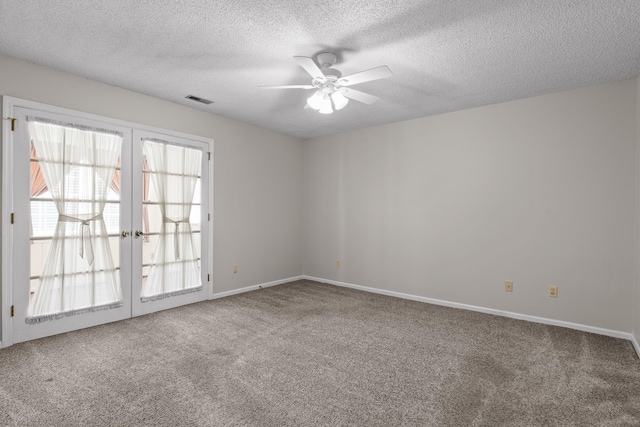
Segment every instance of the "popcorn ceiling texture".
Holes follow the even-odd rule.
[[[547,0],[515,1],[493,0],[405,0],[292,2],[288,0],[237,1],[175,0],[170,2],[114,0],[104,2],[29,0],[3,0],[0,4],[0,53],[299,137],[308,138],[601,83],[636,77],[640,72],[640,0]],[[342,111],[326,116],[302,108],[310,93],[302,90],[260,90],[261,85],[310,84],[310,78],[291,58],[295,55],[310,56],[327,50],[339,54],[337,67],[345,75],[387,64],[395,75],[391,78],[357,85],[358,89],[382,98],[370,107],[353,101]],[[215,101],[207,107],[184,98],[189,94]]]

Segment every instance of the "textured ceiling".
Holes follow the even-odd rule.
[[[196,0],[111,0],[99,1],[0,0],[0,53],[303,138],[307,138],[600,83],[635,77],[640,73],[640,0],[420,0],[335,1],[245,0],[226,1]],[[378,102],[370,106],[351,101],[346,108],[328,116],[303,107],[310,92],[302,90],[261,90],[260,85],[309,84],[311,79],[292,57],[313,55],[328,50],[339,55],[337,67],[344,75],[387,64],[395,75],[386,79],[361,84],[353,87],[380,97]],[[215,101],[209,107],[184,99],[189,94]]]

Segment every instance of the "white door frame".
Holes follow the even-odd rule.
[[[213,139],[158,128],[54,106],[7,96],[2,96],[3,111],[2,122],[2,171],[1,224],[1,248],[2,252],[0,302],[0,349],[14,344],[13,327],[13,320],[11,316],[11,309],[14,300],[13,291],[14,264],[15,258],[12,249],[14,245],[15,231],[12,222],[12,214],[15,213],[13,180],[15,171],[19,166],[14,165],[16,131],[12,131],[12,120],[15,116],[16,108],[24,108],[38,110],[45,112],[76,117],[77,119],[101,122],[109,125],[129,128],[132,136],[134,130],[139,130],[158,133],[166,135],[201,142],[209,147],[208,153],[213,153],[214,145]],[[201,269],[211,281],[203,281],[205,299],[213,298],[213,206],[213,161],[208,161],[209,187],[208,210],[211,217],[206,245],[208,253],[208,259],[202,258]]]

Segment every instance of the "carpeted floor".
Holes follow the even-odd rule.
[[[209,301],[115,323],[25,343],[0,350],[0,424],[20,426],[221,426],[408,425],[431,426],[640,426],[640,363],[630,342],[572,330],[399,299],[307,281],[301,281],[213,301]]]

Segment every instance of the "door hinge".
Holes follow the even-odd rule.
[[[211,160],[211,152],[208,152],[208,160]]]
[[[13,224],[14,224],[15,216],[14,218],[14,213],[11,213],[10,218],[10,223]]]
[[[15,131],[16,124],[17,118],[10,117],[6,117],[7,120],[11,121],[11,131]]]
[[[15,306],[13,305],[11,305],[10,314],[11,317],[14,317],[15,315]]]
[[[207,281],[210,282],[210,274],[208,274],[207,277]]]

